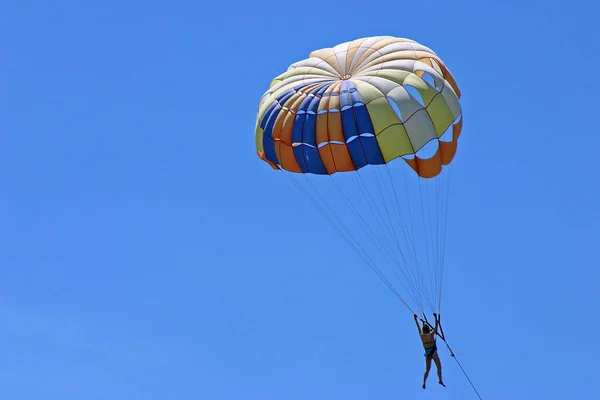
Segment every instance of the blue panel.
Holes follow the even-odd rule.
[[[302,147],[307,168],[309,173],[318,174],[328,174],[328,173],[321,159],[318,149],[305,145],[298,147]]]
[[[298,108],[298,113],[300,114],[304,113],[308,110],[309,106],[313,99],[313,97],[311,96],[306,96],[302,101],[299,107]]]
[[[349,92],[349,88],[350,89],[352,85],[349,81],[345,80],[347,81],[343,81],[341,88],[340,97],[340,106],[341,110],[343,110],[352,106],[353,102],[352,103],[352,98]]]
[[[363,167],[369,163],[365,155],[361,142],[360,138],[357,138],[347,144],[348,150],[354,165],[357,170]]]
[[[302,143],[303,141],[303,137],[302,137],[306,113],[298,113],[294,116],[294,120],[293,122],[291,140],[292,138],[292,143]]]
[[[312,99],[310,104],[307,110],[309,113],[313,113],[316,114],[320,103],[322,100],[322,95],[321,97],[322,90],[319,90],[314,93],[315,95]]]
[[[351,108],[341,111],[341,118],[343,131],[345,140],[347,141],[351,138],[358,135],[358,133],[353,110],[354,109]]]
[[[318,109],[318,107],[322,98],[316,96],[312,98],[311,102],[308,107],[307,112],[309,113],[316,114]]]
[[[266,120],[266,123],[263,129],[264,131],[263,136],[267,137],[272,138],[272,131],[276,120],[278,116],[283,110],[278,106],[271,111]]]
[[[306,146],[302,145],[297,146],[293,147],[293,151],[295,159],[303,173],[308,173],[308,167],[307,167],[304,155],[303,148]]]
[[[317,90],[315,90],[311,93],[315,94],[315,96],[309,106],[308,111],[310,113],[317,113],[319,105],[322,100],[325,91],[330,87],[332,83],[322,84]]]
[[[292,128],[292,143],[302,142],[302,136],[304,123],[306,115],[305,113],[301,114],[296,114],[294,120]],[[305,146],[300,145],[300,146],[293,147],[294,156],[302,172],[306,173],[308,171],[303,154],[302,149]]]
[[[378,144],[376,139],[373,135],[372,137],[360,137],[360,141],[365,154],[367,159],[368,164],[374,165],[385,164],[385,162],[382,155]]]
[[[351,137],[359,135],[358,134],[353,108],[349,108],[341,112],[342,126],[350,156],[357,170],[367,164],[367,160],[364,153],[360,142],[360,138],[356,137],[352,141],[348,142]]]
[[[263,137],[263,148],[266,158],[270,161],[276,164],[279,164],[279,161],[275,151],[274,141],[272,138],[272,131],[277,117],[282,110],[279,106],[275,107],[272,110],[266,119],[266,123],[264,128]]]
[[[279,104],[284,105],[295,93],[295,91],[291,89],[290,89],[281,94],[278,98],[277,96],[277,102],[278,100]]]
[[[320,86],[318,91],[316,93],[317,95],[322,96],[323,96],[325,91],[333,84],[331,81]]]
[[[269,106],[263,116],[263,117],[260,122],[260,127],[264,130],[269,119],[272,113],[275,108],[280,108],[278,104],[274,102],[269,105]]]
[[[356,103],[363,102],[362,98],[356,87],[354,87],[350,89],[351,96],[353,105],[356,105]]]
[[[273,139],[269,137],[265,136],[263,136],[263,149],[266,159],[276,164],[280,164],[275,150],[275,143]]]
[[[302,135],[303,137],[303,143],[317,147],[316,138],[316,114],[311,113],[309,114],[305,114],[305,118],[304,122]]]
[[[367,133],[374,134],[374,129],[372,125],[371,119],[366,106],[363,105],[353,106],[357,126],[359,134],[363,134]]]

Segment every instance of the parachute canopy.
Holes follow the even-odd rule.
[[[412,40],[385,36],[359,39],[312,52],[308,58],[291,65],[286,72],[275,78],[259,102],[255,131],[257,155],[274,169],[282,171],[378,276],[411,311],[414,306],[423,311],[426,306],[439,313],[441,298],[445,248],[449,176],[447,170],[455,156],[462,125],[462,111],[459,103],[460,91],[449,69],[432,50]],[[405,299],[394,283],[395,277],[411,300]],[[400,158],[405,162],[394,162]]]
[[[419,176],[429,178],[437,176],[444,165],[448,165],[454,157],[461,128],[460,91],[453,77],[442,61],[432,50],[409,39],[389,37],[369,37],[312,52],[309,58],[292,64],[287,71],[273,80],[269,89],[260,100],[256,126],[256,146],[259,157],[274,167],[297,173],[328,174],[358,170],[368,165],[385,164],[401,156]],[[431,141],[437,141],[437,151],[425,159],[416,154]],[[453,132],[448,141],[438,141],[453,123]]]

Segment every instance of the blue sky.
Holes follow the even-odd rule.
[[[600,353],[593,340],[598,324],[600,181],[597,172],[598,49],[600,9],[590,1],[470,1],[314,3],[275,2],[223,3],[132,1],[9,1],[4,3],[2,97],[0,276],[0,398],[20,400],[123,399],[313,399],[468,399],[476,396],[447,352],[440,349],[447,388],[437,386],[433,375],[427,391],[420,388],[424,359],[412,317],[340,239],[329,239],[326,224],[286,180],[255,157],[254,126],[257,102],[272,78],[313,50],[365,36],[381,34],[412,38],[434,49],[451,69],[461,87],[465,122],[452,178],[443,309],[447,338],[484,399],[566,399],[598,393],[594,363]]]

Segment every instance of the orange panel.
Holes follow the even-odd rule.
[[[279,139],[284,143],[288,145],[292,145],[292,131],[293,125],[295,118],[295,114],[289,112],[285,112],[285,115],[280,134]]]
[[[327,113],[327,126],[329,141],[335,141],[345,143],[345,138],[344,138],[341,114],[340,112],[335,112],[331,113]]]
[[[461,114],[460,120],[457,123],[453,125],[453,140],[456,141],[457,141],[460,135],[462,128],[463,122],[463,118]]]
[[[282,109],[278,114],[274,125],[272,129],[272,138],[275,140],[281,140],[282,130],[283,125],[286,115],[290,113],[289,112],[285,110]]]
[[[452,130],[452,141],[448,142],[440,141],[439,143],[442,161],[442,165],[448,165],[453,159],[456,153],[458,144],[457,142],[461,132],[462,122],[462,116],[458,123],[453,125]]]
[[[330,147],[333,157],[335,166],[335,170],[342,172],[345,171],[354,171],[357,169],[354,165],[348,150],[346,144],[336,144],[334,143],[323,147]]]
[[[403,159],[420,177],[425,178],[432,178],[438,175],[442,171],[441,157],[439,149],[434,155],[434,156],[428,159],[423,159],[415,156],[415,158],[411,159]]]
[[[456,153],[457,149],[457,141],[447,142],[439,141],[439,150],[441,157],[441,161],[443,165],[448,165],[453,159]]]
[[[346,144],[329,144],[319,148],[319,153],[325,167],[329,174],[333,174],[334,172],[355,171],[356,169],[353,163],[347,148]]]
[[[453,76],[448,69],[444,66],[442,66],[444,74],[444,78],[449,82],[451,86],[454,90],[459,100],[461,96],[461,92]]]
[[[284,143],[281,141],[276,141],[275,148],[280,164],[282,168],[288,171],[295,172],[302,172],[295,158],[293,151],[293,147]]]
[[[327,171],[330,175],[336,172],[336,166],[334,161],[333,154],[331,149],[331,145],[328,144],[318,148],[319,155]]]

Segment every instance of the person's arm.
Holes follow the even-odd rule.
[[[414,314],[414,319],[418,329],[420,336],[422,333],[421,328],[418,322],[418,318],[417,314]]]
[[[435,321],[435,325],[433,331],[433,335],[434,337],[437,333],[438,325],[439,321],[438,317],[436,313],[433,313]]]

